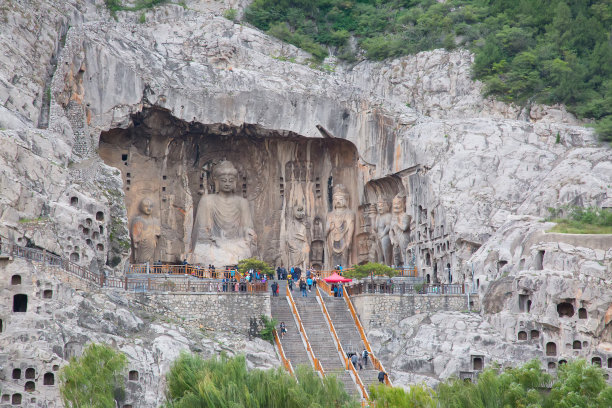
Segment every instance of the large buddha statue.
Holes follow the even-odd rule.
[[[153,209],[153,204],[152,200],[148,198],[143,198],[139,205],[139,210],[140,214],[133,219],[131,225],[130,230],[132,241],[134,263],[141,263],[154,262],[156,259],[156,249],[161,230],[159,220],[152,215]]]
[[[355,224],[355,213],[348,208],[349,200],[349,193],[343,185],[338,185],[334,187],[332,196],[333,210],[327,215],[326,226],[327,254],[328,266],[333,267],[337,265],[341,265],[345,267],[349,266],[350,260],[350,253]]]
[[[235,193],[238,177],[238,171],[230,161],[223,161],[215,166],[212,173],[216,194],[206,194],[201,198],[197,208],[192,235],[192,252],[189,257],[190,263],[211,264],[219,267],[236,264],[242,259],[251,257],[256,246],[256,237],[248,201]]]

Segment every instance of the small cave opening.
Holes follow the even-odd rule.
[[[595,356],[596,357],[592,357],[591,364],[595,366],[602,367],[602,361],[601,357]]]
[[[578,311],[578,315],[579,319],[587,319],[587,312],[586,308],[580,308]]]
[[[27,313],[28,299],[26,294],[16,294],[13,298],[13,312],[18,313]]]
[[[104,221],[105,218],[104,213],[105,212],[99,211],[96,214],[96,220],[99,221]]]
[[[25,383],[24,390],[27,392],[34,392],[35,390],[35,382],[33,381],[28,381]]]
[[[555,362],[548,362],[548,369],[551,370],[555,370],[557,366]]]
[[[30,367],[31,368],[27,368],[25,372],[25,379],[34,379],[35,377],[35,369]]]
[[[546,355],[549,356],[556,356],[557,354],[557,348],[556,343],[552,342],[548,342],[546,345]]]
[[[23,282],[22,281],[21,275],[16,274],[11,277],[11,285],[19,285]]]
[[[582,349],[582,342],[577,340],[573,342],[572,347],[574,350],[578,350]]]
[[[48,372],[44,374],[43,379],[43,385],[47,385],[50,386],[55,384],[55,377],[53,373],[52,372]]]
[[[472,369],[475,371],[482,371],[482,370],[484,367],[484,358],[481,356],[474,356],[472,359]]]
[[[565,364],[567,364],[567,360],[561,359],[563,360],[559,360],[558,364],[560,365],[558,366]]]
[[[12,379],[21,379],[21,373],[22,373],[21,369],[17,368],[14,368],[12,372]]]
[[[518,340],[522,341],[523,340],[527,340],[527,333],[524,331],[519,331],[517,336]]]
[[[52,299],[53,295],[53,290],[47,289],[43,291],[43,298],[46,299]]]
[[[74,196],[72,198],[71,196],[70,202],[71,206],[77,206],[79,201],[78,197]]]
[[[574,315],[574,307],[571,303],[567,302],[562,302],[557,305],[557,310],[559,318],[560,317],[573,317]]]
[[[18,393],[12,395],[12,402],[11,400],[12,405],[20,405],[22,402],[22,395]]]
[[[135,370],[130,370],[128,376],[129,381],[138,381],[139,377],[139,372]]]
[[[533,329],[532,331],[531,329],[530,336],[532,340],[540,339],[539,338],[539,336],[540,334],[538,330]]]

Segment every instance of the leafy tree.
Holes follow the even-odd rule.
[[[541,407],[544,398],[539,389],[550,382],[550,376],[542,372],[539,361],[533,360],[520,367],[506,369],[499,374],[497,367],[488,368],[479,375],[477,383],[468,382],[457,379],[453,379],[441,384],[438,388],[438,399],[441,406],[448,407],[462,408],[531,407]]]
[[[272,267],[269,266],[266,262],[259,260],[255,258],[249,258],[241,260],[238,264],[238,268],[239,272],[243,275],[252,269],[256,271],[260,271],[268,276],[273,275],[274,271]]]
[[[612,407],[612,388],[606,382],[604,375],[604,371],[599,367],[589,364],[584,360],[577,360],[566,364],[560,365],[558,371],[558,378],[551,390],[549,397],[545,406],[547,408],[585,408],[608,407]]]
[[[84,351],[80,358],[71,358],[70,363],[60,371],[60,393],[65,406],[76,408],[115,408],[117,400],[123,399],[124,387],[124,379],[122,372],[127,364],[127,359],[123,353],[119,352],[108,346],[101,344],[90,344]]]
[[[396,275],[396,271],[392,268],[386,265],[378,263],[369,262],[362,265],[354,265],[352,270],[347,270],[343,275],[348,278],[359,279],[367,277],[376,276],[385,276],[392,277]]]
[[[170,408],[265,407],[275,408],[286,407],[290,408],[313,407],[328,408],[345,407],[359,407],[358,403],[345,392],[343,385],[332,376],[328,376],[322,381],[312,369],[302,366],[297,367],[296,372],[297,381],[282,369],[270,370],[247,370],[244,355],[230,358],[225,355],[204,360],[198,356],[183,353],[173,364],[167,376],[166,406]]]

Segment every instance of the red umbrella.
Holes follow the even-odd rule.
[[[333,274],[326,278],[324,278],[324,281],[330,283],[337,283],[344,282],[342,283],[350,282],[353,280],[351,279],[342,277],[335,272]]]

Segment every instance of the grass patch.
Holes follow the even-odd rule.
[[[168,2],[168,0],[139,0],[132,6],[123,6],[122,1],[120,0],[105,0],[106,7],[110,12],[113,17],[116,17],[116,12],[121,11],[138,11],[143,10],[150,9],[154,7]]]
[[[553,208],[548,209],[551,214],[547,221],[555,222],[557,225],[548,232],[576,234],[612,234],[612,211],[608,209],[603,209],[592,207],[587,208],[577,207],[562,207],[557,209]]]

